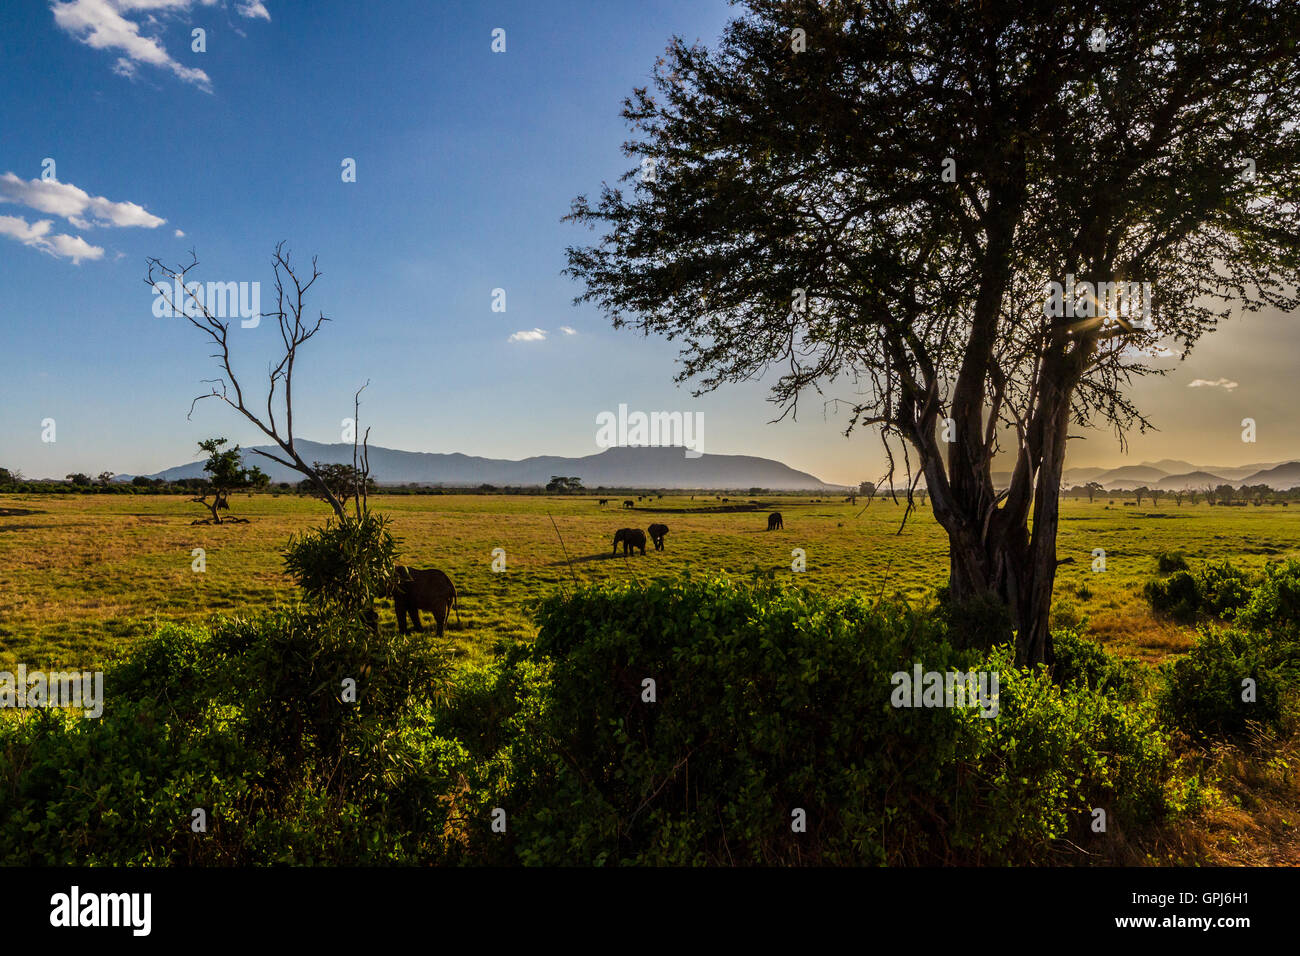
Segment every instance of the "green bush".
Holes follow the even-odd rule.
[[[1278,729],[1295,701],[1300,679],[1300,645],[1290,638],[1265,632],[1250,632],[1234,628],[1202,628],[1188,655],[1162,666],[1165,683],[1158,701],[1165,721],[1196,738],[1243,733],[1251,720]],[[1246,679],[1254,681],[1254,701],[1243,700]]]
[[[1294,633],[1300,624],[1300,562],[1290,559],[1282,564],[1272,564],[1266,567],[1263,579],[1239,604],[1240,609],[1236,619],[1243,626],[1259,630],[1279,630]]]
[[[814,597],[797,590],[735,588],[729,581],[596,587],[543,603],[536,645],[514,649],[497,671],[503,687],[523,690],[500,744],[509,754],[510,846],[524,862],[550,864],[987,863],[1044,860],[1067,834],[1083,840],[1091,807],[1110,807],[1131,820],[1147,819],[1183,805],[1188,796],[1150,704],[1136,705],[1078,682],[1062,688],[1042,669],[1016,669],[1007,645],[986,656],[953,649],[939,624],[907,609]],[[1000,674],[999,715],[989,720],[970,709],[893,708],[891,675],[920,662],[927,671],[989,669]],[[797,807],[807,812],[808,832],[791,833],[791,814]],[[643,701],[647,678],[655,680],[656,703]],[[495,695],[480,691],[478,707]]]
[[[1178,571],[1187,571],[1188,567],[1185,557],[1181,551],[1167,552],[1160,553],[1157,557],[1157,569],[1160,574],[1165,575]]]
[[[1054,680],[1063,685],[1078,683],[1096,691],[1115,695],[1122,700],[1135,702],[1146,697],[1151,689],[1151,681],[1146,670],[1140,662],[1111,654],[1098,643],[1083,636],[1081,629],[1062,629],[1052,632],[1055,660],[1052,670]]]
[[[1193,623],[1204,615],[1230,620],[1247,604],[1258,581],[1226,560],[1208,562],[1196,570],[1176,570],[1167,579],[1149,581],[1143,591],[1153,611],[1180,623]],[[1160,561],[1162,573],[1167,563],[1163,554]]]
[[[389,581],[393,578],[398,542],[388,530],[390,522],[386,517],[369,512],[358,517],[347,516],[338,520],[331,519],[323,528],[314,528],[291,538],[283,558],[286,571],[297,583],[308,600],[319,607],[353,616],[371,607],[374,600],[385,595]]]
[[[1202,609],[1205,613],[1222,618],[1229,618],[1249,601],[1253,579],[1226,560],[1205,564],[1197,573]]]
[[[442,734],[436,720],[449,681],[446,661],[415,637],[374,634],[360,622],[302,609],[285,609],[254,620],[217,620],[210,631],[166,625],[105,672],[107,703],[98,720],[58,711],[26,710],[0,722],[0,863],[90,865],[429,862],[456,858],[464,850],[456,825],[460,783],[477,778],[466,748]],[[209,832],[199,835],[189,829],[194,808],[207,811]],[[356,680],[356,704],[342,700],[344,678]]]
[[[1203,601],[1199,584],[1195,576],[1189,571],[1177,571],[1166,579],[1149,581],[1145,586],[1144,593],[1153,611],[1181,623],[1190,623],[1196,620],[1201,611]]]

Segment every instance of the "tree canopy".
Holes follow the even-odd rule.
[[[682,342],[680,379],[702,390],[767,377],[772,401],[788,415],[808,391],[847,402],[846,431],[870,425],[881,433],[890,466],[885,481],[925,482],[951,545],[951,592],[957,601],[993,595],[1010,609],[1023,660],[1051,660],[1048,620],[1061,478],[1070,425],[1110,425],[1119,436],[1150,424],[1125,391],[1133,377],[1159,373],[1150,360],[1162,348],[1182,355],[1235,309],[1296,309],[1300,256],[1297,199],[1300,194],[1300,7],[1276,2],[1025,2],[1013,4],[844,0],[751,0],[714,50],[675,38],[655,69],[653,86],[635,90],[623,108],[635,136],[624,149],[637,163],[618,186],[575,200],[570,218],[602,232],[597,244],[570,248],[568,272],[613,321]],[[1000,451],[1013,457],[1010,486],[995,489],[991,464]]]

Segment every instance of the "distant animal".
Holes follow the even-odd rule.
[[[783,529],[783,519],[781,513],[777,512],[769,514],[767,530]]]
[[[617,554],[620,542],[623,546],[623,552],[625,556],[635,551],[638,547],[642,554],[646,553],[646,534],[639,529],[623,528],[615,533],[613,541],[613,553]]]
[[[638,495],[637,497],[637,501],[641,501],[645,499],[643,495]]]
[[[634,508],[634,502],[629,499],[623,501],[623,508]]]
[[[729,503],[729,498],[723,498],[721,499],[723,503]]]
[[[601,498],[603,499],[599,499],[599,506],[607,506],[609,499],[605,498]]]
[[[668,527],[660,523],[656,523],[649,526],[647,530],[656,550],[664,550],[664,537],[668,532]]]
[[[435,619],[437,637],[443,637],[447,620],[454,607],[458,624],[460,623],[456,588],[448,576],[439,569],[421,569],[404,566],[396,566],[394,576],[389,580],[385,595],[393,598],[399,633],[407,634],[407,616],[417,632],[423,631],[418,612],[422,610],[432,613]]]

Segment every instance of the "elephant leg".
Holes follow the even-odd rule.
[[[434,613],[436,628],[436,634],[438,638],[442,638],[445,631],[445,627],[448,616],[448,607],[444,605],[440,608],[435,608]]]
[[[407,610],[406,605],[399,600],[395,604],[395,609],[399,634],[404,635],[408,633]]]
[[[413,605],[410,610],[413,627],[416,632],[423,632],[424,629],[419,618],[419,609]]]

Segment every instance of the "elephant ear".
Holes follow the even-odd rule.
[[[409,567],[405,566],[396,566],[395,570],[398,580],[405,582],[410,582],[414,580],[413,576]]]

